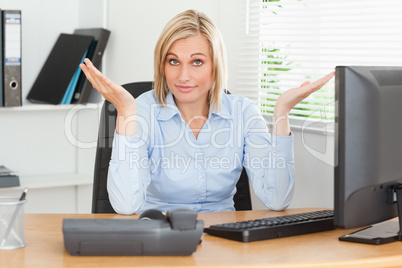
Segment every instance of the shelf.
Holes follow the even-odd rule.
[[[28,104],[23,106],[15,107],[0,107],[0,113],[3,112],[8,112],[12,111],[12,112],[43,111],[66,111],[72,109],[72,108],[77,109],[96,109],[101,106],[101,103],[89,103],[85,105],[83,104],[76,104],[64,105],[58,104],[60,105],[44,104]]]
[[[26,187],[29,189],[39,189],[48,188],[65,187],[72,186],[91,185],[93,182],[93,176],[85,174],[70,173],[66,174],[54,174],[27,176],[20,176],[20,186],[14,187],[0,188],[0,192],[7,190],[17,190],[21,189],[22,190]]]

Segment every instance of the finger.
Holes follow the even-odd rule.
[[[115,84],[101,72],[97,69],[89,59],[85,59],[84,62],[87,68],[86,69],[91,79],[90,81],[93,85],[96,88],[102,93],[106,93],[110,90],[107,89],[116,89],[117,85]]]
[[[312,83],[308,85],[307,86],[308,90],[312,91],[312,92],[316,91],[320,89],[332,79],[335,73],[336,72],[332,72],[328,74]]]
[[[91,74],[91,73],[87,66],[84,63],[80,64],[80,66],[81,69],[84,73],[86,77],[90,82],[94,88],[98,88],[99,87],[94,78]]]
[[[303,83],[299,86],[302,87],[306,86],[312,83],[309,81],[307,81]]]
[[[93,77],[99,79],[100,82],[101,80],[101,83],[104,83],[108,85],[109,86],[115,86],[115,84],[101,72],[97,69],[89,59],[85,59],[84,61],[86,64],[89,70],[93,75],[94,73]]]
[[[112,81],[96,68],[93,64],[89,59],[85,59],[83,64],[82,69],[93,86],[96,89],[108,100],[114,103],[113,100],[116,94],[119,95],[119,93],[122,89],[122,87],[116,84]]]
[[[83,63],[82,63],[79,65],[81,69],[84,73],[85,75],[90,81],[94,79],[93,78],[92,75],[91,75],[89,70],[87,66]]]
[[[103,79],[104,75],[96,68],[90,60],[86,58],[84,61],[88,70],[91,74],[91,76],[95,79]]]
[[[313,83],[315,87],[316,86],[317,86],[321,88],[323,86],[330,80],[332,79],[335,73],[336,72],[332,72],[319,79]]]

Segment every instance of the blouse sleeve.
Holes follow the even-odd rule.
[[[145,203],[146,197],[146,190],[150,183],[150,162],[148,154],[150,125],[150,117],[153,115],[150,109],[149,101],[145,100],[137,101],[137,133],[132,136],[128,136],[120,135],[115,132],[114,137],[111,158],[109,165],[107,184],[107,188],[110,202],[115,211],[120,214],[132,214],[139,211]]]
[[[273,210],[283,210],[287,208],[292,200],[294,189],[294,180],[295,169],[294,164],[293,135],[287,136],[277,136],[269,133],[266,123],[255,104],[250,104],[244,111],[245,140],[244,147],[244,164],[250,181],[256,195],[264,205]]]

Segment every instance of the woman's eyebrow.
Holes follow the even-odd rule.
[[[198,52],[191,54],[190,57],[198,56],[202,56],[207,57],[204,53],[200,52]],[[174,56],[178,58],[178,56],[174,53],[170,52],[165,55],[170,56]]]
[[[196,53],[191,54],[191,57],[196,56],[202,56],[207,57],[204,53],[198,52]]]

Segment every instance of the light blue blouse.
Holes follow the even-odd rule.
[[[162,107],[158,103],[153,89],[137,98],[137,116],[138,132],[132,136],[123,136],[115,133],[107,185],[110,201],[115,211],[121,214],[130,214],[154,208],[166,211],[176,208],[187,208],[199,211],[217,211],[234,210],[233,197],[236,191],[236,185],[244,165],[256,196],[269,208],[275,210],[283,210],[291,203],[294,187],[294,165],[293,136],[276,136],[269,133],[266,124],[255,103],[243,96],[223,94],[220,112],[210,111],[208,118],[196,139],[188,125],[182,118],[171,93],[166,98],[167,107]]]

